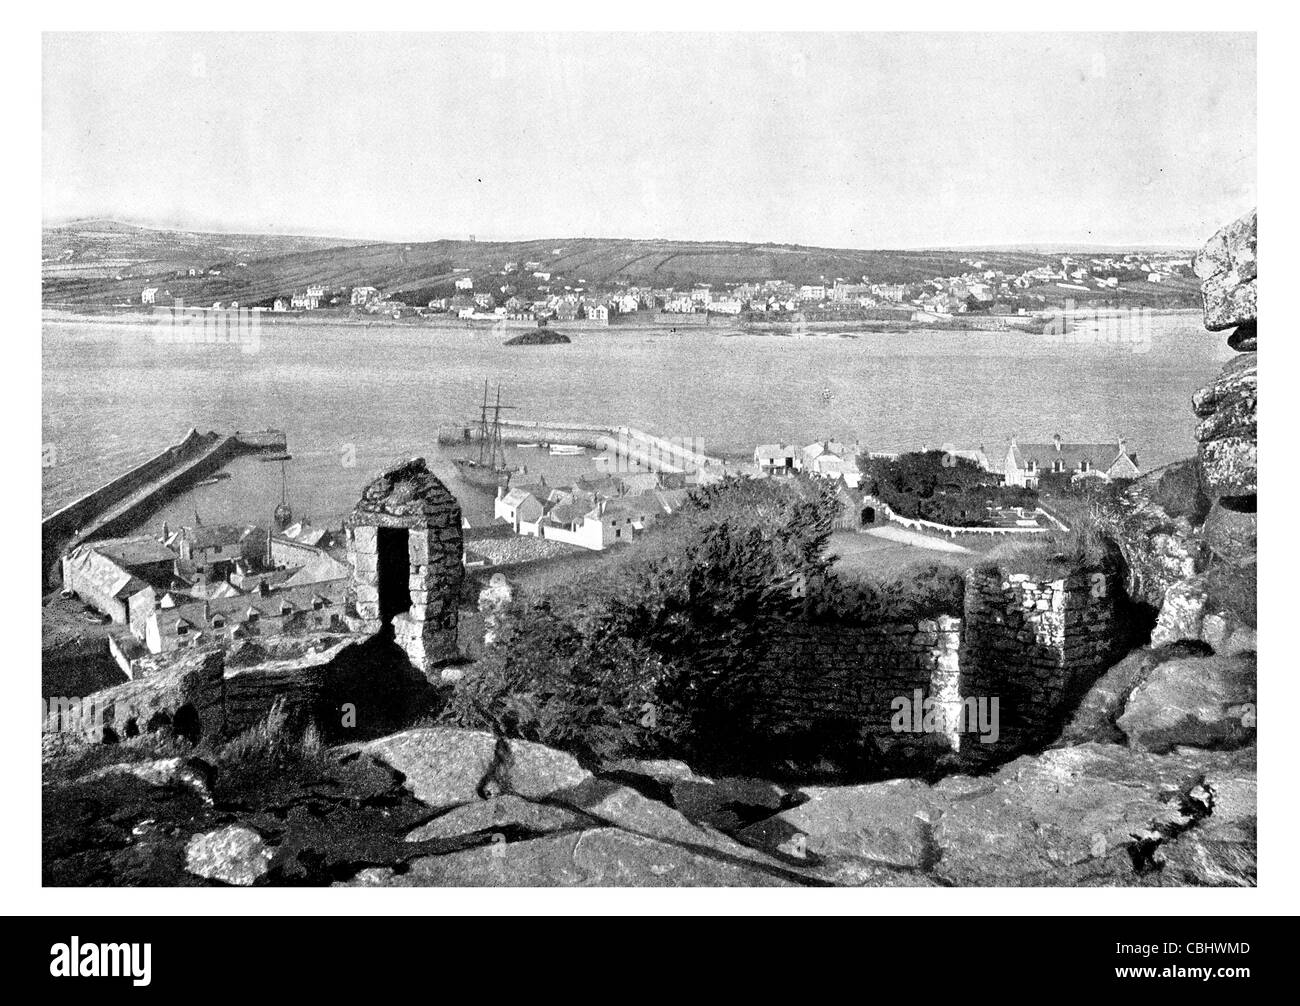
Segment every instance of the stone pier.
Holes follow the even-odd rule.
[[[437,666],[457,658],[457,604],[463,575],[462,514],[457,500],[428,468],[422,457],[394,463],[368,485],[346,523],[357,629],[374,634],[391,630],[395,642],[407,653],[414,667],[431,679]]]

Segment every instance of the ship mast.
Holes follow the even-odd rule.
[[[496,399],[494,411],[492,432],[493,436],[490,463],[493,470],[497,469],[497,454],[501,446],[500,413],[501,409],[500,396],[500,388],[499,383],[496,390]],[[504,461],[504,451],[502,450],[503,459]]]
[[[480,442],[479,457],[479,465],[483,465],[485,461],[485,451],[488,439],[490,435],[487,416],[488,410],[488,380],[485,378],[483,403],[481,407],[479,444]]]

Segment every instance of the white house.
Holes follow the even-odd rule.
[[[521,523],[534,524],[542,516],[543,510],[542,504],[530,491],[520,488],[508,490],[503,486],[499,486],[494,506],[494,517],[506,521],[519,533]]]
[[[763,444],[756,447],[754,455],[754,462],[764,475],[791,475],[802,468],[802,453],[798,447],[776,443],[774,444]]]

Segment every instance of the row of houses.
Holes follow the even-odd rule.
[[[161,534],[94,541],[77,546],[62,558],[63,588],[126,629],[139,646],[151,653],[162,653],[215,641],[227,641],[247,636],[341,627],[345,592],[350,570],[340,558],[342,543],[337,533],[314,528],[304,520],[275,533],[249,524],[204,525],[197,523],[173,530],[164,523]]]
[[[597,551],[631,540],[638,533],[652,526],[660,519],[680,509],[687,495],[687,489],[661,489],[617,479],[607,479],[602,483],[580,483],[564,488],[550,488],[544,483],[499,488],[494,505],[494,517],[512,528],[515,534],[557,541]],[[648,473],[640,478],[652,480],[656,477]],[[634,492],[623,492],[627,488],[639,489]]]
[[[864,450],[861,444],[826,440],[804,446],[776,443],[758,445],[754,453],[754,465],[761,476],[789,476],[803,472],[819,477],[841,480],[851,489],[859,488],[862,477],[858,464],[858,457]]]

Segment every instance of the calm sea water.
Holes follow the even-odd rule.
[[[1025,334],[926,332],[805,338],[648,330],[576,333],[570,345],[506,348],[500,333],[328,325],[263,325],[256,353],[230,346],[160,342],[152,326],[48,319],[43,326],[43,442],[54,446],[56,464],[43,470],[43,506],[46,513],[178,440],[190,426],[224,431],[273,427],[286,430],[294,460],[286,466],[289,504],[318,523],[342,519],[371,475],[394,457],[422,454],[459,497],[475,523],[491,515],[488,498],[457,481],[450,450],[435,445],[438,426],[475,415],[486,377],[523,418],[635,425],[669,436],[698,438],[710,453],[746,456],[758,442],[858,438],[873,450],[913,450],[927,444],[980,445],[999,464],[1009,439],[1106,441],[1123,434],[1145,470],[1188,455],[1193,451],[1190,397],[1231,355],[1221,336],[1204,332],[1198,312],[1151,317],[1148,342],[1128,343],[1105,337],[1069,341]],[[281,493],[281,466],[246,457],[231,465],[232,479],[195,489],[172,502],[155,520],[267,520]],[[511,460],[562,481],[589,467],[589,459],[554,459],[532,450],[515,450]]]

